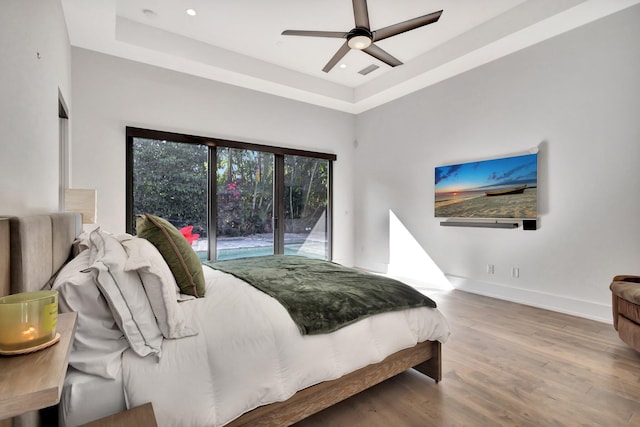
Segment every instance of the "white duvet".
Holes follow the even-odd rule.
[[[450,333],[447,322],[437,309],[419,308],[377,315],[358,322],[330,334],[302,336],[284,308],[274,299],[233,276],[205,267],[206,297],[181,303],[189,325],[197,329],[199,335],[173,340],[165,339],[162,346],[162,356],[158,363],[154,357],[141,358],[129,349],[123,355],[123,380],[127,405],[131,407],[152,401],[159,426],[221,426],[258,406],[288,399],[297,391],[320,382],[333,379],[372,363],[379,362],[392,353],[426,340],[446,341]]]

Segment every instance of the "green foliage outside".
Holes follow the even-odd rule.
[[[253,151],[228,148],[217,148],[217,236],[234,237],[272,233],[273,189],[273,170],[274,158],[273,154]]]
[[[328,196],[329,161],[296,156],[285,156],[285,210],[286,226],[285,233],[304,233],[312,229],[322,214],[326,212]]]
[[[204,146],[137,138],[134,139],[133,196],[134,205],[133,209],[134,215],[151,213],[165,218],[178,228],[188,225],[194,225],[193,233],[197,233],[206,238],[207,204],[208,148]]]
[[[194,225],[193,232],[207,238],[207,212],[208,148],[204,146],[136,138],[134,142],[134,169],[133,174],[134,214],[151,213],[166,218],[178,228],[188,225]],[[236,237],[272,233],[274,156],[270,153],[219,147],[217,151],[216,180],[217,202],[216,226],[218,237]],[[285,156],[285,233],[304,233],[310,231],[326,210],[329,161],[295,156]]]

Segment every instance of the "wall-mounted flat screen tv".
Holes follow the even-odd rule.
[[[435,167],[435,216],[439,218],[532,219],[537,218],[537,154],[524,155]]]

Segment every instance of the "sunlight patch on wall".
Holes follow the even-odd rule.
[[[390,209],[389,214],[389,262],[387,274],[390,276],[396,277],[417,288],[438,289],[448,290],[453,288],[450,282],[428,254],[394,213]]]

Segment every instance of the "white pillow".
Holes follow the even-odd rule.
[[[88,269],[93,272],[97,284],[105,298],[118,325],[126,337],[132,350],[141,357],[152,355],[161,356],[162,335],[155,318],[138,273],[134,271],[125,271],[124,266],[127,260],[127,254],[120,242],[113,236],[98,229],[90,233],[89,239],[91,243],[89,255],[93,263]]]
[[[69,359],[69,364],[79,371],[109,379],[119,378],[121,374],[121,365],[120,361],[121,353],[129,347],[126,339],[116,323],[111,311],[93,279],[93,275],[82,271],[89,267],[89,251],[83,251],[61,269],[54,282],[52,289],[58,290],[59,308],[60,312],[78,312],[77,327]]]
[[[119,236],[118,238],[128,254],[128,258],[124,267],[125,271],[137,271],[141,279],[149,301],[156,318],[158,326],[164,337],[172,339],[195,335],[197,332],[187,325],[183,311],[177,300],[179,296],[177,283],[169,267],[156,247],[146,239],[129,236]]]

